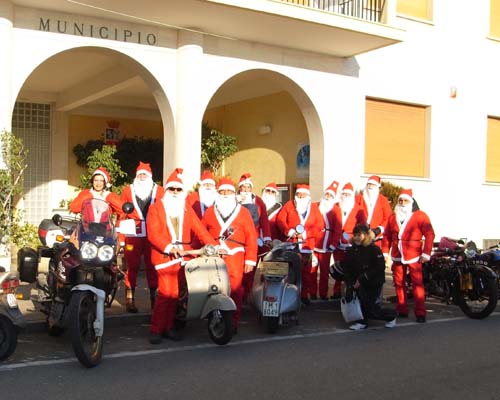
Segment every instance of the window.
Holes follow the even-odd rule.
[[[420,19],[427,20],[432,20],[432,0],[397,0],[397,13],[402,14]]]
[[[419,177],[429,177],[429,142],[428,138],[429,124],[429,108],[425,106],[413,105],[393,102],[376,99],[366,99],[365,140],[365,173],[370,174],[393,175]]]
[[[486,162],[486,176],[485,180],[488,182],[500,182],[500,118],[488,117],[487,132]]]
[[[490,0],[490,35],[493,37],[500,38],[500,0]]]

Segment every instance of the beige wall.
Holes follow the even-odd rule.
[[[237,181],[244,172],[251,172],[256,192],[260,193],[263,187],[271,181],[281,184],[293,184],[307,181],[307,179],[298,178],[295,160],[298,144],[309,142],[307,130],[303,116],[292,97],[286,92],[282,92],[271,95],[255,98],[207,110],[203,119],[212,127],[237,138],[238,153],[226,160],[221,173],[230,176]],[[263,135],[259,134],[259,127],[269,125],[272,129],[271,133]]]
[[[68,184],[72,186],[78,186],[80,183],[80,174],[85,173],[86,169],[79,167],[76,163],[76,157],[73,153],[73,149],[78,143],[83,145],[90,140],[97,140],[102,139],[106,128],[108,127],[107,121],[115,120],[120,122],[119,130],[122,137],[143,137],[159,139],[163,140],[163,127],[161,121],[157,121],[137,119],[132,119],[105,117],[78,115],[71,115],[69,118],[68,131],[68,153],[69,161]]]

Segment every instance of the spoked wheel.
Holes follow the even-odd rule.
[[[17,345],[17,332],[15,327],[11,321],[7,318],[3,316],[0,316],[0,360],[4,360],[14,353]]]
[[[96,310],[97,306],[95,293],[87,291],[77,291],[72,296],[70,306],[70,312],[71,318],[70,325],[71,339],[74,352],[81,364],[88,368],[92,368],[99,364],[102,356],[103,336],[95,336],[94,326],[94,322],[96,318]]]
[[[472,270],[462,276],[459,288],[459,297],[458,301],[460,309],[469,317],[473,319],[482,319],[487,317],[495,310],[498,299],[498,292],[496,279],[485,272],[481,270]]]
[[[220,345],[224,345],[228,343],[231,339],[233,335],[232,311],[213,310],[208,317],[208,331],[211,338],[216,344]]]
[[[267,329],[268,333],[273,334],[274,334],[277,332],[279,325],[279,317],[266,317],[267,322],[266,320]]]

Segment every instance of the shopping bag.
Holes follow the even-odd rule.
[[[346,323],[354,322],[355,321],[362,320],[363,316],[359,299],[356,294],[354,294],[351,301],[348,302],[344,296],[341,300],[341,311],[344,319]]]

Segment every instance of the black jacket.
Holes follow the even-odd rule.
[[[373,244],[357,245],[354,244],[347,249],[345,258],[342,263],[344,270],[347,285],[351,286],[358,280],[362,286],[369,287],[377,287],[383,285],[385,281],[385,260],[380,248]]]

